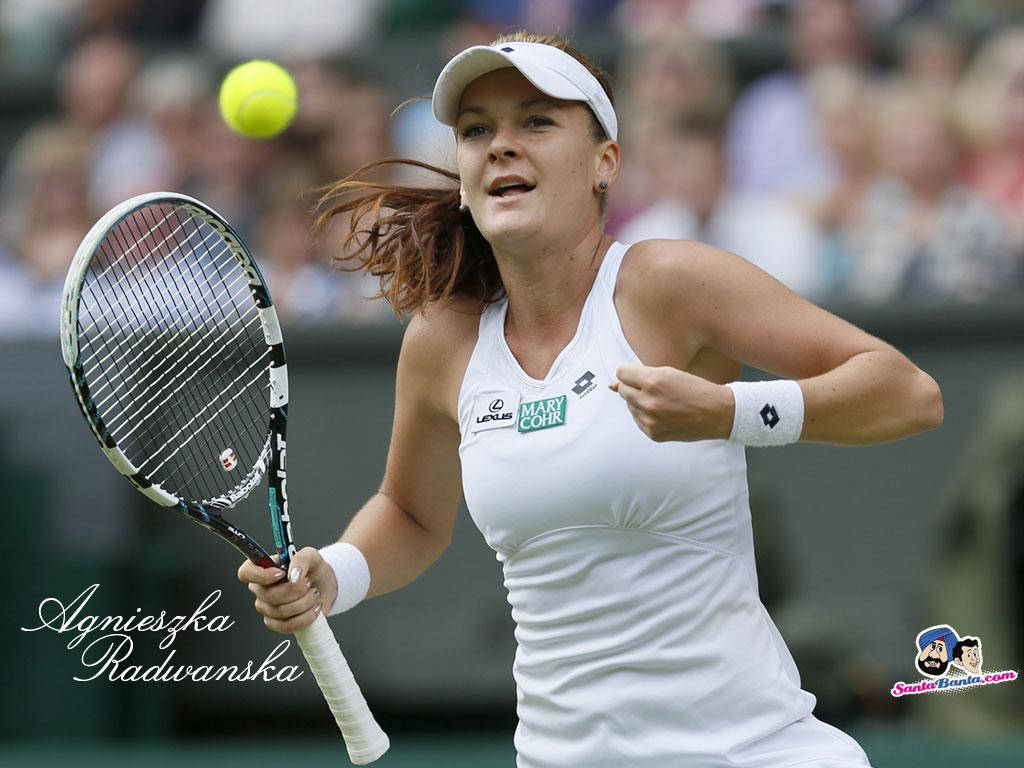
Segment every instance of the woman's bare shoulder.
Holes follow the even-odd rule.
[[[701,295],[708,276],[718,260],[731,255],[697,241],[677,240],[647,240],[632,245],[623,260],[615,286],[614,300],[624,333],[639,357],[648,365],[669,365],[715,381],[725,381],[736,377],[738,365],[734,361],[707,348],[699,331],[701,314],[709,309]]]
[[[450,353],[463,345],[475,341],[483,308],[477,300],[464,297],[457,297],[444,304],[436,302],[428,304],[415,313],[412,317],[406,331],[407,340],[427,349],[432,353],[444,354],[447,349]]]
[[[438,407],[454,418],[457,412],[457,400],[463,377],[476,343],[480,318],[483,308],[479,301],[462,297],[457,298],[444,304],[430,303],[413,315],[406,329],[403,342],[402,357],[406,369],[418,385],[428,391]]]
[[[620,269],[617,288],[626,292],[643,294],[649,299],[661,295],[671,297],[680,288],[692,287],[711,262],[723,255],[722,251],[699,241],[687,240],[652,240],[639,241],[629,247]]]

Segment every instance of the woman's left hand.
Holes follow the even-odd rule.
[[[639,428],[654,441],[693,441],[709,439],[728,439],[732,429],[734,402],[732,392],[726,387],[669,366],[652,367],[635,364],[624,364],[616,370],[617,379],[608,386],[623,398]]]

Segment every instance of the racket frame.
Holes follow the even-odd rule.
[[[76,399],[103,452],[119,472],[146,496],[165,507],[173,507],[234,546],[239,552],[260,566],[286,568],[295,551],[288,508],[286,468],[286,441],[288,382],[281,330],[268,287],[252,255],[224,218],[200,201],[180,193],[158,192],[133,197],[112,209],[93,226],[76,252],[65,284],[61,307],[61,340],[62,354]],[[265,340],[270,349],[270,410],[267,441],[256,463],[243,480],[224,496],[199,503],[175,496],[143,475],[127,458],[100,417],[90,393],[79,351],[78,318],[82,286],[92,257],[108,233],[128,214],[160,203],[181,205],[215,229],[245,274],[253,298],[257,306]],[[322,612],[311,625],[295,632],[295,637],[344,737],[350,760],[357,765],[372,763],[389,749],[390,740],[374,719],[331,630]],[[220,510],[233,506],[257,486],[265,473],[268,480],[268,500],[278,557],[276,564],[261,544],[223,518]]]
[[[174,192],[153,192],[130,198],[109,211],[88,232],[75,254],[66,279],[61,301],[60,332],[62,355],[76,400],[103,452],[119,472],[144,495],[164,507],[174,507],[185,516],[224,539],[260,567],[286,567],[295,551],[287,500],[286,447],[288,392],[287,368],[280,325],[266,282],[252,255],[232,227],[213,209],[192,197]],[[134,466],[117,444],[103,420],[91,396],[80,357],[78,323],[81,292],[92,258],[105,238],[122,220],[139,211],[160,204],[179,205],[216,230],[244,274],[251,294],[256,304],[265,341],[270,350],[270,410],[267,441],[257,461],[242,481],[225,495],[199,502],[182,498],[153,482]],[[268,481],[268,503],[278,558],[278,562],[253,538],[224,517],[221,510],[232,507],[247,496],[260,482],[265,474]]]

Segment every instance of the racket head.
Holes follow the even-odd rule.
[[[238,504],[268,475],[271,521],[281,565],[294,553],[287,507],[285,465],[288,383],[281,329],[268,287],[251,253],[225,219],[204,203],[180,193],[157,192],[134,197],[114,207],[91,228],[75,254],[64,287],[61,305],[61,348],[77,402],[101,448],[114,465],[141,492],[163,506],[172,507],[221,536],[260,565],[274,564],[269,555],[253,538],[222,518],[222,511]]]

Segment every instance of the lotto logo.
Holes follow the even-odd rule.
[[[765,426],[772,430],[779,422],[780,418],[776,409],[773,405],[766,403],[759,413]]]
[[[572,390],[577,396],[581,397],[586,393],[597,386],[594,384],[595,374],[588,370],[574,382]]]

